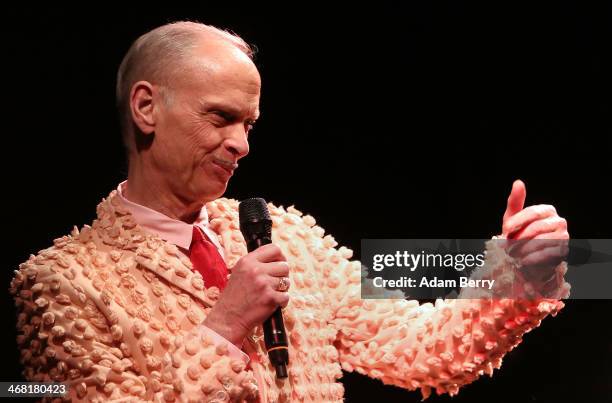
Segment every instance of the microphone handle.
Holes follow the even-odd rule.
[[[289,359],[288,350],[288,345],[282,313],[280,305],[267,320],[264,321],[263,326],[265,346],[271,363],[274,365],[277,378],[287,378],[287,367]],[[255,236],[250,239],[246,239],[247,249],[250,252],[264,245],[271,243],[271,239],[267,236]]]

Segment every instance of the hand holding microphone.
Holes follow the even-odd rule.
[[[287,377],[286,366],[288,362],[287,340],[280,307],[285,307],[289,301],[288,289],[289,285],[289,267],[285,257],[278,246],[271,244],[271,222],[265,201],[261,199],[247,199],[240,204],[240,223],[249,253],[240,259],[232,269],[231,277],[219,299],[210,312],[203,324],[215,331],[236,345],[240,345],[254,327],[263,323],[266,348],[279,378]]]

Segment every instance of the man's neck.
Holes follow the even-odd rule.
[[[123,194],[126,199],[161,213],[171,218],[191,224],[199,217],[203,202],[188,202],[175,195],[156,178],[145,175],[143,171],[153,172],[153,170],[144,169],[137,163],[131,162],[128,172],[128,177],[127,186]]]

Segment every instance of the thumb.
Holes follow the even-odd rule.
[[[513,184],[512,189],[507,201],[507,207],[503,217],[504,223],[506,220],[522,210],[524,206],[526,197],[526,188],[524,183],[520,180],[515,180]]]

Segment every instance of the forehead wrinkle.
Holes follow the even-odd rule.
[[[241,108],[238,102],[227,101],[219,100],[213,100],[207,99],[204,97],[198,101],[203,109],[212,110],[219,109],[230,113],[234,115],[243,116],[248,116],[257,119],[260,114],[258,103],[244,103],[245,108]]]

